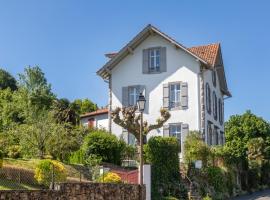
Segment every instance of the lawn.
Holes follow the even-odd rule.
[[[41,159],[17,159],[5,158],[3,164],[3,166],[10,166],[15,167],[32,170],[35,170],[36,167],[40,160]],[[75,178],[79,178],[80,176],[80,172],[81,172],[85,175],[89,172],[87,168],[81,165],[69,165],[62,163],[65,167],[66,168],[68,177]]]
[[[15,181],[4,179],[0,179],[0,190],[29,190],[40,189],[37,187],[31,186],[26,184],[22,184],[21,182],[21,184]]]

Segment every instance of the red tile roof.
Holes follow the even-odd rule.
[[[94,116],[103,114],[107,114],[108,112],[108,108],[103,108],[105,109],[100,109],[96,111],[92,112],[86,113],[80,116],[82,118]]]
[[[196,46],[188,48],[187,49],[208,63],[213,66],[215,64],[216,58],[217,57],[220,44],[219,43],[215,43],[213,44],[204,45],[200,46]],[[105,54],[106,57],[111,58],[112,58],[118,54],[115,52],[113,53],[109,53]]]
[[[215,65],[216,58],[217,58],[220,45],[219,43],[214,43],[216,44],[210,44],[201,46],[197,46],[188,48],[188,50],[195,54],[199,57],[204,60],[208,63],[213,66]]]

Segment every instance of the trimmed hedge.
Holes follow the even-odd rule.
[[[167,196],[172,195],[178,198],[183,199],[187,199],[187,192],[181,182],[180,183],[179,160],[178,152],[179,148],[179,144],[177,139],[173,137],[162,137],[151,137],[148,142],[144,149],[145,153],[146,162],[151,163],[152,167],[152,199],[160,199],[160,196]]]
[[[91,155],[96,155],[96,156],[101,158],[103,162],[114,163],[112,164],[120,165],[121,163],[121,153],[122,153],[125,146],[125,142],[120,140],[114,135],[102,130],[95,130],[85,137],[84,141],[83,148],[85,159],[86,159]]]

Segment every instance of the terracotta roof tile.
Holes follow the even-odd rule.
[[[211,65],[214,66],[218,53],[219,48],[220,44],[218,43],[214,43],[216,44],[212,44],[201,46],[197,46],[188,48],[188,50],[200,57],[200,58],[204,60]]]
[[[81,118],[93,116],[104,114],[107,114],[108,112],[108,108],[103,108],[105,109],[100,109],[96,111],[92,112],[86,113],[80,116]]]

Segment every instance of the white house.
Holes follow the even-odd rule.
[[[178,138],[183,149],[183,142],[189,130],[197,130],[201,132],[206,143],[210,145],[224,144],[224,99],[231,96],[227,86],[221,51],[220,43],[187,48],[153,26],[148,25],[117,53],[105,54],[111,59],[96,73],[100,76],[108,83],[109,91],[108,122],[108,130],[118,136],[127,134],[123,129],[112,121],[110,115],[111,111],[117,107],[128,106],[134,106],[138,97],[141,92],[145,95],[147,101],[144,113],[144,119],[151,123],[155,123],[156,119],[160,116],[159,112],[160,108],[167,108],[172,115],[163,128],[151,131],[148,137],[155,136],[174,136]],[[128,139],[129,142],[135,142],[131,139]]]
[[[92,112],[86,113],[80,116],[81,122],[81,124],[87,127],[92,128],[96,128],[103,129],[108,131],[108,109],[106,108],[102,109],[100,109],[96,111]]]

